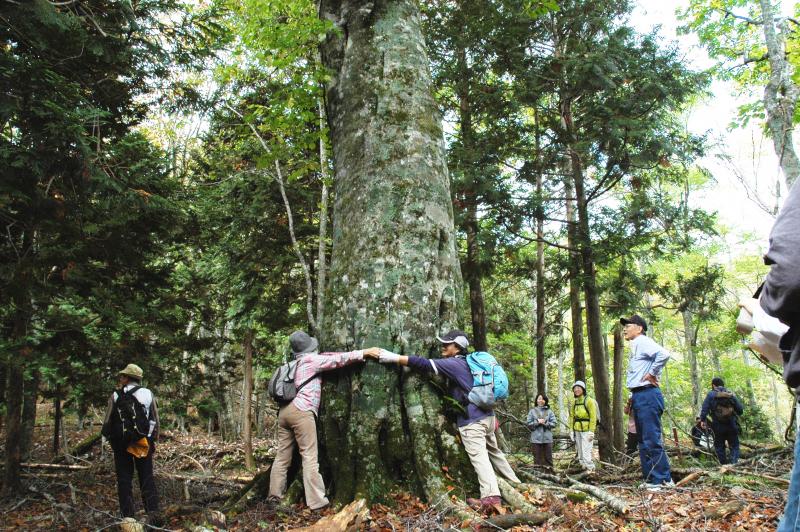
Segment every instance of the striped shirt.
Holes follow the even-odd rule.
[[[295,383],[298,387],[316,374],[307,384],[300,389],[292,402],[297,409],[303,411],[313,411],[316,416],[318,412],[321,399],[321,372],[329,371],[357,362],[363,361],[363,350],[342,353],[307,353],[298,356],[295,374]]]

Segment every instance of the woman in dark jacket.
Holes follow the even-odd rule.
[[[549,408],[549,401],[546,395],[539,393],[536,398],[536,406],[529,411],[526,423],[531,432],[530,440],[533,446],[534,460],[536,466],[543,467],[547,470],[552,472],[553,468],[553,460],[552,456],[553,442],[553,429],[556,425],[556,418],[553,412]]]

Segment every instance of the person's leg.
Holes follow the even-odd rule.
[[[576,441],[580,438],[581,442],[579,462],[589,471],[593,471],[595,469],[595,465],[593,461],[593,443],[590,439],[590,432],[578,432],[576,435]]]
[[[647,482],[658,484],[671,481],[671,475],[669,463],[662,441],[661,418],[664,407],[663,396],[658,388],[652,387],[634,394],[636,405],[636,414],[637,425],[641,424],[641,443],[640,448],[644,447],[644,453],[646,457],[646,463],[642,463],[644,476]],[[636,432],[639,433],[639,425]]]
[[[492,416],[481,421],[489,425],[486,436],[486,449],[491,463],[497,474],[513,482],[517,483],[521,482],[511,467],[499,445],[497,438],[497,431],[493,429],[495,425],[495,418]]]
[[[288,470],[291,465],[295,442],[294,434],[288,426],[287,419],[287,410],[291,405],[287,405],[280,409],[278,419],[277,444],[276,455],[270,470],[270,477],[269,496],[281,497],[285,494]]]
[[[134,517],[134,505],[132,489],[132,483],[134,471],[134,457],[123,448],[119,448],[112,446],[116,474],[118,498],[122,517]]]
[[[153,456],[152,449],[145,458],[137,458],[134,460],[139,480],[139,485],[143,500],[145,511],[149,514],[159,511],[159,501],[158,494],[153,472]]]
[[[717,423],[713,423],[714,443],[715,452],[719,462],[722,465],[728,464],[726,449],[726,440],[728,436],[728,432],[725,426]]]
[[[544,461],[542,444],[538,443],[534,443],[532,444],[534,459],[534,464],[537,466],[543,466]]]
[[[302,459],[303,478],[306,501],[310,509],[315,510],[326,506],[330,503],[325,494],[325,486],[321,475],[319,471],[318,456],[317,433],[315,416],[312,411],[300,411],[296,409],[289,417]]]
[[[500,496],[499,486],[486,448],[487,427],[479,421],[459,428],[459,432],[465,449],[476,472],[479,482],[481,498],[492,496]]]
[[[543,444],[543,448],[544,462],[546,469],[552,472],[554,467],[553,458],[553,442],[549,443]]]
[[[740,448],[738,428],[736,424],[732,424],[729,437],[730,457],[730,463],[735,465],[738,461],[740,452]]]
[[[785,510],[778,526],[777,532],[793,532],[800,529],[800,442],[800,438],[796,438],[794,450],[794,463],[790,479],[790,483]]]
[[[643,407],[642,402],[638,397],[642,392],[637,392],[632,395],[632,405],[631,407],[634,413],[634,419],[636,430],[637,447],[638,447],[643,480],[648,481],[652,465],[649,460],[649,454],[644,444],[642,436],[644,428],[641,418],[643,415]]]

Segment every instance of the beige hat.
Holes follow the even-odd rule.
[[[141,380],[143,376],[143,371],[138,365],[132,364],[128,364],[124,369],[118,372],[118,375],[123,375],[135,378]]]

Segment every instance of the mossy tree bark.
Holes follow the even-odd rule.
[[[456,324],[461,279],[455,244],[452,206],[440,115],[431,93],[431,81],[416,3],[410,0],[356,1],[322,0],[319,12],[337,26],[322,46],[322,59],[332,74],[325,93],[335,171],[333,243],[325,318],[322,327],[322,347],[327,350],[346,350],[375,345],[406,354],[429,354],[436,346],[434,335]],[[390,491],[405,489],[418,493],[433,501],[443,498],[450,486],[470,487],[474,475],[451,422],[443,413],[443,402],[436,387],[424,378],[404,370],[371,362],[325,376],[321,413],[321,459],[327,484],[335,501],[348,501],[360,496],[372,501],[385,499]]]

